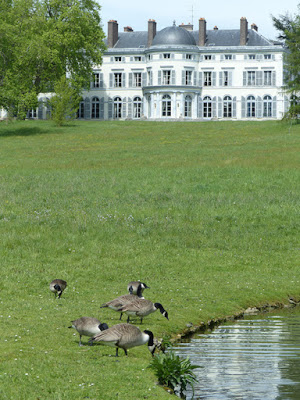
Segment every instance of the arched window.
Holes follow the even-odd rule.
[[[263,117],[272,117],[272,100],[271,96],[267,95],[263,97]]]
[[[203,100],[203,117],[206,118],[211,118],[212,116],[212,102],[210,97],[209,96],[205,96]]]
[[[247,99],[247,117],[255,117],[256,113],[255,97],[253,96],[248,96]]]
[[[162,99],[162,116],[171,116],[171,97],[168,95],[164,95]]]
[[[191,96],[187,95],[185,98],[184,115],[186,117],[192,117],[192,100]]]
[[[135,97],[133,100],[133,118],[141,118],[142,110],[142,101],[140,97]]]
[[[92,109],[91,118],[94,119],[99,119],[100,115],[100,102],[98,97],[93,97],[92,100]]]
[[[81,99],[77,113],[77,118],[82,119],[84,119],[84,101],[85,100]]]
[[[114,119],[118,119],[122,117],[122,99],[120,97],[116,97],[114,100],[114,116],[113,114]]]
[[[232,98],[229,96],[225,96],[223,102],[223,117],[226,118],[231,118],[232,116]]]

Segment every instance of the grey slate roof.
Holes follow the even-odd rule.
[[[180,45],[197,46],[199,34],[199,31],[188,31],[183,28],[171,26],[158,31],[153,41],[153,46],[172,45]],[[205,47],[219,46],[222,47],[240,46],[240,29],[226,30],[220,30],[207,30],[207,38]],[[148,38],[148,31],[134,31],[132,32],[120,32],[118,36],[118,40],[113,49],[136,49],[147,48]],[[274,46],[273,42],[265,38],[256,31],[249,28],[248,33],[247,47]]]

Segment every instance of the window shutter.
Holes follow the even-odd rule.
[[[284,96],[284,112],[285,114],[288,110],[290,105],[290,102],[288,96]]]
[[[203,72],[199,72],[199,86],[202,87],[203,85]]]
[[[248,55],[246,53],[244,56],[244,60],[247,60],[248,59]]]
[[[126,57],[122,56],[122,62],[125,62],[125,58]]]
[[[233,72],[231,71],[230,71],[228,73],[228,86],[232,86],[232,84],[233,78],[232,80],[233,76]]]
[[[132,111],[133,103],[131,98],[128,98],[128,118],[132,119]]]
[[[142,85],[143,87],[147,86],[147,74],[148,73],[144,72],[142,74]]]
[[[110,62],[113,62],[114,60],[114,58],[112,57],[110,57]]]
[[[215,60],[216,57],[214,56],[216,55],[212,55],[212,60]]]
[[[108,101],[108,119],[112,119],[113,117],[113,102],[112,98],[109,98]]]
[[[171,53],[171,59],[174,59],[175,58],[175,54],[173,53]]]
[[[126,74],[124,73],[122,73],[122,87],[126,87]]]
[[[223,53],[220,57],[220,60],[223,61],[225,57],[224,57]]]
[[[215,88],[216,84],[216,73],[214,70],[212,73],[212,86],[214,86]]]
[[[161,85],[161,82],[162,78],[161,80],[162,72],[160,69],[158,72],[158,85]]]
[[[218,118],[222,118],[223,111],[222,109],[223,107],[221,106],[223,106],[221,97],[218,97]]]
[[[198,116],[199,118],[203,118],[203,102],[201,97],[199,97],[198,100]]]
[[[195,71],[194,70],[192,74],[193,76],[193,85],[196,86],[197,86],[197,72]]]
[[[104,119],[104,98],[102,98],[104,97],[100,98],[100,119]]]
[[[272,59],[274,62],[275,58],[275,54],[272,54]]]
[[[277,116],[277,97],[275,96],[273,96],[272,101],[272,117],[276,118]]]
[[[87,98],[85,98],[84,103],[84,118],[86,119],[90,119],[90,100],[87,96]]]
[[[109,76],[109,87],[112,88],[113,88],[113,73],[110,73]]]
[[[241,99],[241,114],[242,118],[245,118],[246,116],[246,101],[245,97],[242,96]]]
[[[245,71],[243,71],[243,86],[246,86],[247,82],[247,72]]]
[[[161,59],[163,58],[163,54],[161,53],[159,56],[160,60]]]
[[[130,57],[130,62],[133,62],[134,60],[134,59],[131,55]]]
[[[272,71],[272,86],[276,86],[276,71]]]
[[[133,73],[130,72],[129,75],[129,87],[131,88],[133,84]]]
[[[127,101],[126,96],[124,99],[123,97],[122,106],[122,118],[125,119],[126,117],[126,107]]]
[[[215,97],[213,97],[212,104],[212,116],[213,118],[217,117],[217,98]]]
[[[185,70],[183,70],[182,73],[182,85],[185,85]]]
[[[220,72],[219,73],[219,86],[223,86],[223,71],[222,71]]]
[[[232,107],[232,117],[235,118],[236,118],[236,97],[233,98]]]
[[[172,70],[171,73],[171,81],[172,85],[175,85],[175,70]]]
[[[256,101],[257,105],[256,110],[257,110],[256,115],[257,118],[262,118],[262,98],[259,96],[258,96]]]
[[[153,85],[153,71],[150,71],[150,85]]]
[[[203,55],[200,55],[200,62],[204,61],[203,60]]]
[[[236,60],[236,55],[234,53],[232,56],[233,61],[234,60]]]
[[[262,86],[263,80],[263,71],[256,71],[255,77],[256,79],[256,86]]]
[[[103,73],[100,73],[100,88],[103,88],[104,86],[103,77]]]

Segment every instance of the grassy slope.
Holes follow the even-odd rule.
[[[169,398],[168,394],[154,384],[155,379],[147,367],[151,358],[146,346],[131,350],[128,359],[122,356],[116,361],[113,349],[98,346],[78,348],[78,336],[68,329],[69,321],[84,315],[97,317],[111,325],[118,323],[118,314],[108,310],[99,310],[101,303],[126,292],[127,281],[134,279],[144,280],[152,288],[144,294],[151,300],[161,302],[169,313],[170,323],[157,312],[145,319],[143,327],[152,330],[157,337],[182,331],[187,322],[197,323],[232,314],[246,307],[274,301],[286,301],[288,294],[299,297],[299,126],[290,127],[277,122],[223,123],[76,122],[66,128],[56,128],[49,122],[27,122],[0,126],[0,245],[1,267],[0,294],[0,397],[4,399],[71,399],[94,398],[116,399]],[[56,302],[47,288],[53,278],[67,279],[69,285],[61,300]]]

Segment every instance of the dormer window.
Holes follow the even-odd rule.
[[[225,60],[232,60],[232,55],[230,54],[225,54]]]
[[[207,60],[212,60],[212,55],[204,55],[204,59]]]
[[[271,58],[271,54],[264,54],[264,59],[266,60],[270,60]]]
[[[117,62],[121,62],[122,61],[122,57],[120,56],[116,56],[115,58],[114,56],[114,61]]]
[[[169,53],[164,53],[163,56],[164,59],[170,59],[171,58],[171,54]]]
[[[142,60],[141,56],[135,56],[134,59],[135,62],[141,62]]]
[[[248,56],[249,60],[255,60],[256,59],[256,55],[254,54],[249,54]]]
[[[192,58],[192,54],[186,54],[186,58],[187,60],[191,60]]]

